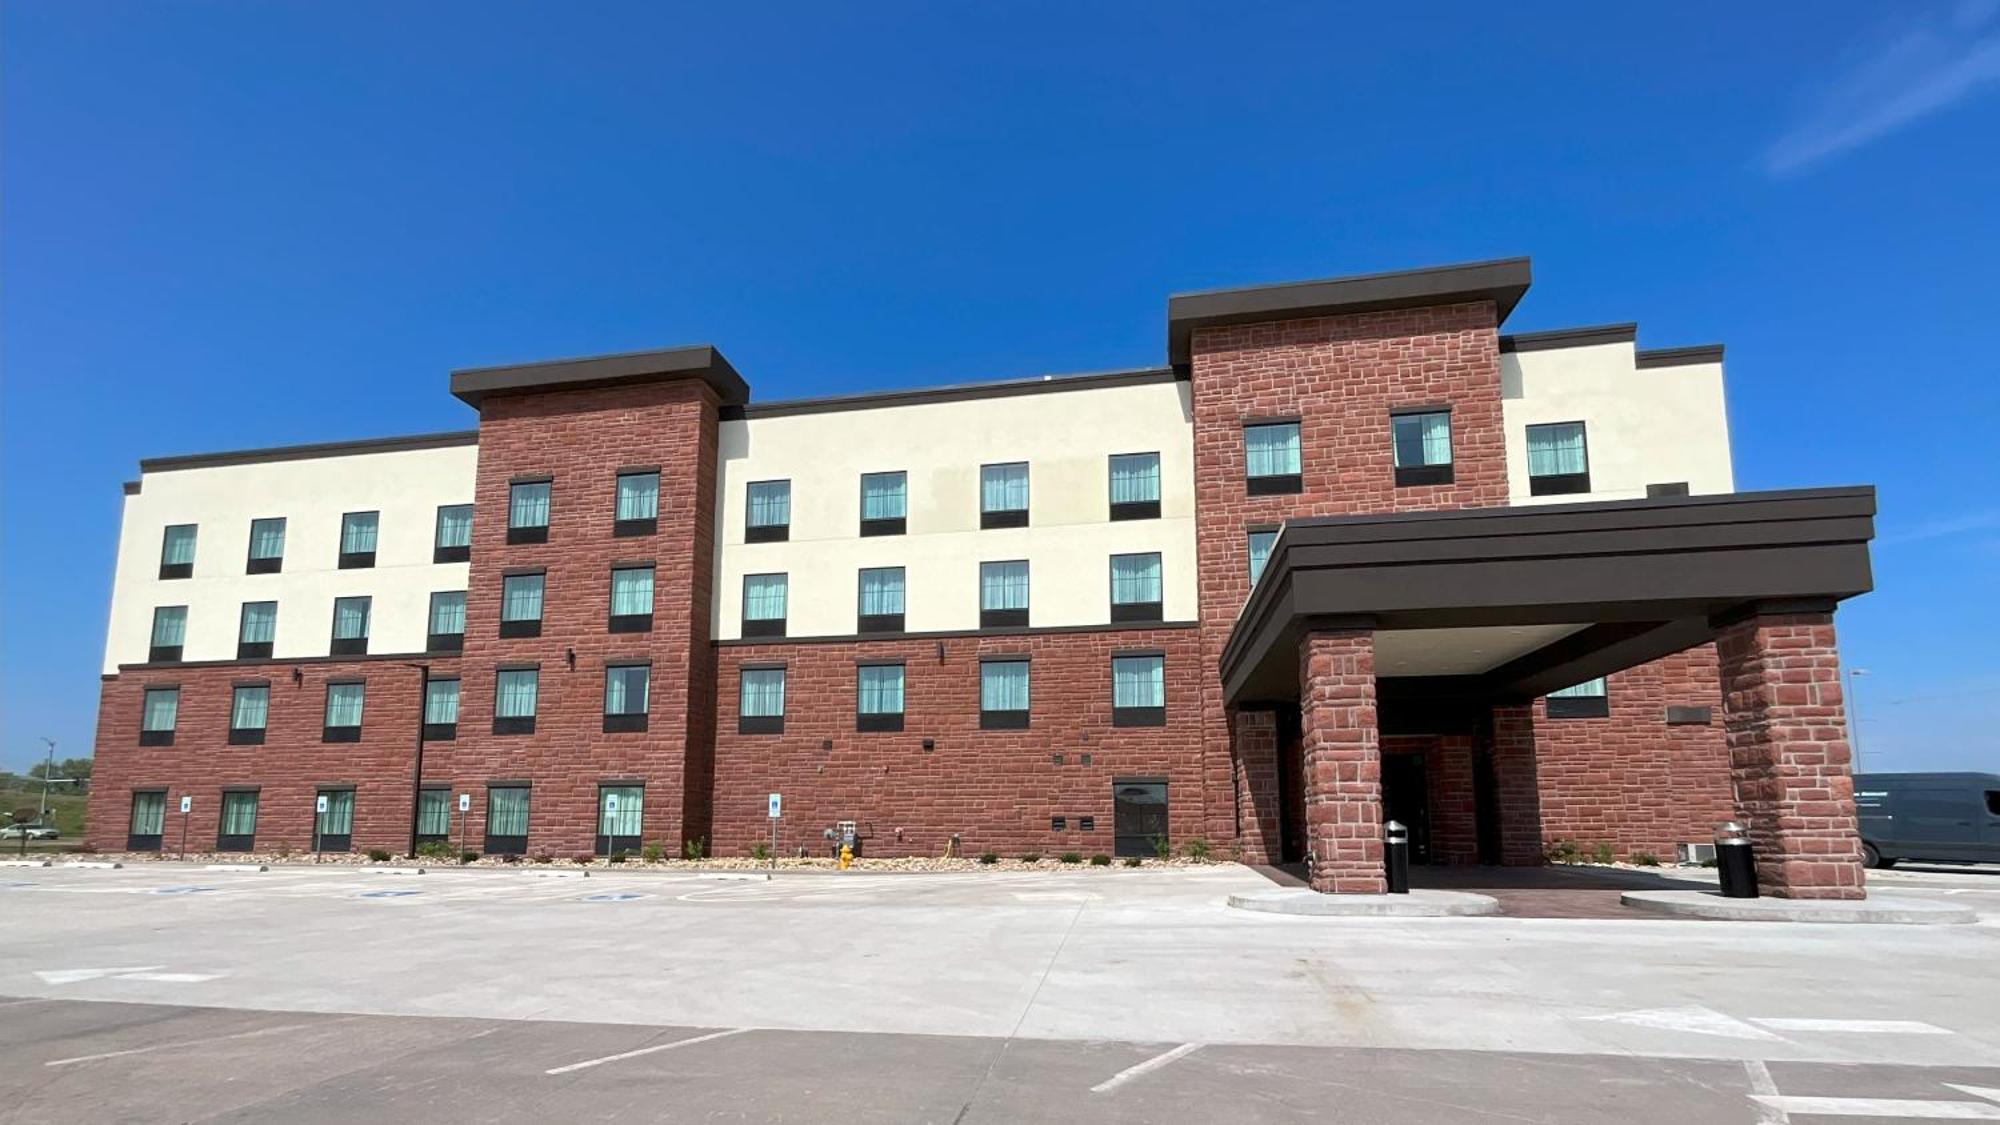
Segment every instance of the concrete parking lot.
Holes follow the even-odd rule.
[[[1983,921],[1965,926],[1811,926],[1608,918],[1314,919],[1245,914],[1223,906],[1227,894],[1268,885],[1246,868],[960,875],[783,875],[771,880],[666,873],[493,870],[401,875],[353,867],[236,873],[159,864],[122,869],[0,868],[0,899],[12,924],[0,952],[0,1013],[34,1032],[0,1056],[0,1086],[24,1091],[0,1115],[28,1121],[482,1119],[541,1112],[592,1121],[640,1111],[665,1119],[996,1121],[1086,1113],[1110,1119],[1791,1121],[2000,1117],[2000,877],[1968,872],[1884,872],[1877,887],[1976,904]]]

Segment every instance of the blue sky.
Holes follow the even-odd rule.
[[[444,391],[452,367],[708,341],[720,345],[764,399],[1159,363],[1167,293],[1529,253],[1539,281],[1508,326],[1515,331],[1637,319],[1643,347],[1725,341],[1739,488],[1869,483],[1881,489],[1876,591],[1841,612],[1845,657],[1862,668],[1863,751],[1869,768],[2000,768],[2000,497],[1991,430],[1999,418],[2000,12],[1993,3],[1650,6],[1473,4],[1404,16],[1397,5],[949,4],[763,6],[622,4],[104,3],[15,0],[4,12],[4,393],[0,411],[0,765],[23,767],[52,736],[68,755],[90,746],[121,490],[141,456],[470,427],[473,417]]]

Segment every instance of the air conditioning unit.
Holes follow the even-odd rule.
[[[1698,864],[1716,861],[1716,846],[1712,843],[1681,843],[1676,846],[1678,862],[1682,864]]]

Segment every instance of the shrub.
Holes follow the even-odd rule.
[[[375,848],[369,850],[367,854],[370,861],[374,863],[379,863],[388,862],[391,858],[391,853],[385,849]]]
[[[1610,843],[1600,841],[1594,846],[1592,854],[1592,862],[1605,865],[1612,864],[1615,860],[1615,853],[1613,847]]]
[[[1109,866],[1111,862],[1111,857],[1103,854],[1095,854],[1091,856],[1089,861],[1092,866]]]
[[[696,839],[691,839],[684,842],[683,849],[683,858],[692,861],[698,861],[704,858],[704,846],[703,841]]]
[[[502,861],[508,864],[516,864],[520,862],[522,858],[519,854],[509,853],[503,854],[499,857]]]
[[[1581,849],[1576,842],[1565,839],[1557,839],[1546,848],[1546,857],[1551,863],[1572,864],[1582,862],[1583,856]]]
[[[438,840],[420,843],[416,850],[416,855],[421,858],[442,859],[453,858],[456,854],[456,849],[449,842]]]
[[[1172,858],[1172,849],[1168,838],[1164,835],[1155,835],[1151,842],[1157,859],[1166,860]]]
[[[1123,860],[1124,867],[1135,868],[1142,866],[1142,858],[1135,856],[1127,857]]]
[[[999,859],[998,853],[991,851],[985,851],[978,858],[978,862],[983,865],[992,865],[997,863]]]
[[[534,856],[534,862],[538,864],[549,864],[553,862],[554,858],[551,854],[545,853]]]
[[[751,847],[751,856],[755,861],[764,862],[770,860],[770,847],[768,843],[759,841]]]
[[[1640,851],[1631,853],[1628,858],[1633,865],[1644,867],[1656,867],[1661,865],[1659,857],[1649,852]]]
[[[656,863],[662,860],[664,853],[662,845],[657,842],[644,844],[641,850],[641,856],[647,863]]]
[[[1039,853],[1034,852],[1025,853],[1020,857],[1022,862],[1029,864],[1034,864],[1039,862],[1042,857]]]
[[[288,859],[291,854],[291,849],[288,843],[281,843],[274,849],[274,854],[279,860]]]
[[[1064,864],[1078,864],[1082,862],[1082,857],[1080,853],[1071,851],[1062,853],[1059,857],[1059,861]]]
[[[1197,838],[1186,843],[1182,848],[1182,854],[1187,858],[1198,861],[1207,861],[1210,856],[1210,846],[1206,840]]]
[[[621,849],[612,851],[607,858],[608,862],[612,864],[622,864],[627,861],[628,855],[626,851]]]
[[[574,857],[574,861],[577,865],[588,866],[594,862],[595,857],[590,854],[579,854]]]
[[[470,864],[476,862],[480,857],[480,852],[468,849],[461,853],[458,860],[463,864]]]

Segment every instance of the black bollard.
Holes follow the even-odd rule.
[[[1385,857],[1387,892],[1394,894],[1407,894],[1409,890],[1409,846],[1407,829],[1399,822],[1392,820],[1385,823]]]
[[[1736,898],[1756,898],[1759,894],[1752,846],[1742,825],[1732,821],[1719,826],[1715,838],[1717,866],[1720,879],[1720,892],[1723,897]]]

